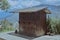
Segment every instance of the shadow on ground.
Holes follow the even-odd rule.
[[[7,33],[10,35],[11,35],[24,38],[26,39],[30,39],[39,38],[37,37],[32,37],[21,34],[17,33],[17,34],[13,32],[11,33]],[[40,35],[39,37],[41,37]]]

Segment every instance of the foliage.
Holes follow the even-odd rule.
[[[7,0],[0,0],[0,8],[3,10],[5,10],[9,8],[10,6]]]
[[[0,31],[1,32],[11,31],[14,30],[13,25],[12,23],[5,19],[6,20],[2,20],[1,23],[2,27]]]
[[[47,22],[48,31],[51,32],[52,32],[51,23],[51,19],[48,15],[48,18],[46,22]]]
[[[56,23],[56,25],[57,33],[60,34],[60,20],[57,25]]]
[[[50,32],[57,34],[60,34],[60,21],[55,18],[56,19],[53,19],[48,16],[47,23],[49,25],[47,25]]]

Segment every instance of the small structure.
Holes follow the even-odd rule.
[[[15,12],[19,12],[19,26],[20,24],[19,29],[19,33],[22,33],[28,36],[39,36],[44,35],[47,31],[46,18],[46,14],[50,14],[51,12],[45,7],[31,7],[33,8],[29,8],[20,10],[20,9],[15,11]]]

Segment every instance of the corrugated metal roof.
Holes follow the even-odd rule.
[[[12,11],[9,11],[14,13],[23,12],[33,12],[41,10],[47,7],[41,6],[33,6],[35,7],[30,7],[23,9],[16,9]]]

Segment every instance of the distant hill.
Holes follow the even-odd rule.
[[[58,16],[60,19],[60,6],[52,5],[44,4],[40,4],[42,5],[34,6],[32,7],[48,7],[48,8],[52,13],[49,15],[52,17]],[[18,21],[19,19],[19,14],[16,14],[16,13],[10,17],[6,18],[11,22],[14,23]]]
[[[50,18],[56,18],[56,16],[59,20],[60,18],[60,5],[58,6],[54,5],[42,4],[34,7],[47,7],[51,12],[51,14],[48,14],[52,17]]]

